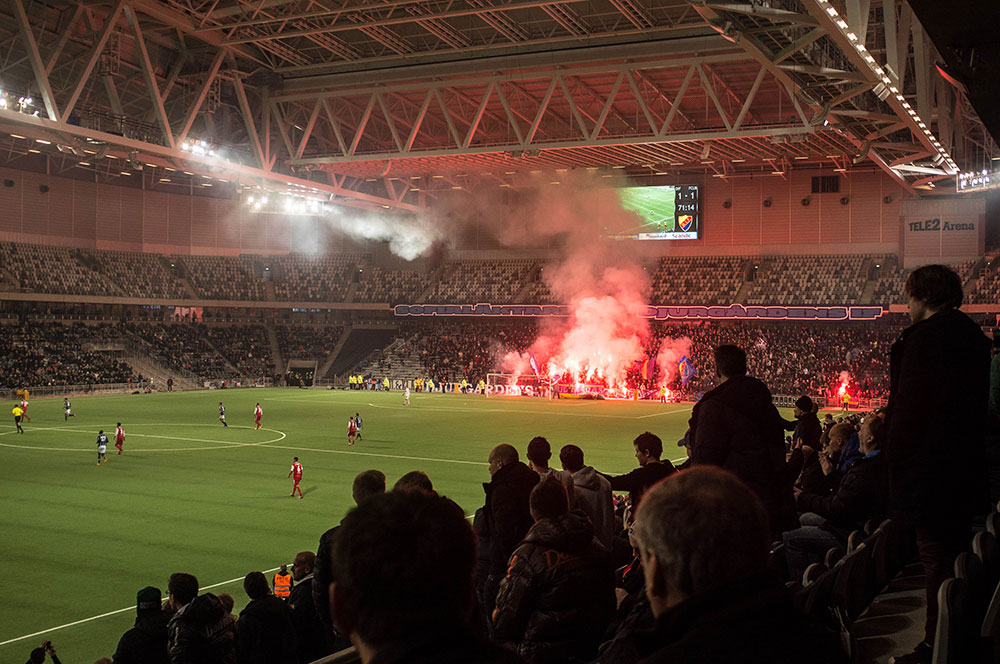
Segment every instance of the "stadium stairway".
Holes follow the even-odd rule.
[[[323,361],[314,375],[316,378],[325,377],[339,354],[351,332],[351,328],[345,326],[339,338],[334,347]]]
[[[125,358],[127,363],[138,373],[149,378],[157,391],[165,391],[167,378],[172,377],[174,382],[173,391],[181,391],[199,389],[201,385],[193,375],[186,375],[168,368],[158,362],[149,356],[130,352],[129,356]]]
[[[286,364],[282,354],[279,341],[277,336],[275,322],[271,319],[265,319],[265,328],[272,352],[273,372],[277,374],[284,374],[286,370]]]
[[[396,332],[394,328],[377,327],[360,325],[351,328],[350,335],[343,343],[337,357],[323,376],[328,377],[337,376],[356,369],[359,363],[375,349],[383,348],[391,342]]]

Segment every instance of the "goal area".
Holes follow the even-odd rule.
[[[548,396],[549,388],[549,380],[547,376],[510,374],[502,373],[488,373],[486,383],[486,397],[499,396]]]

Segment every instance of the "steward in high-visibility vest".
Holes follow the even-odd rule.
[[[273,581],[273,588],[275,596],[285,599],[289,597],[292,585],[292,575],[287,570],[287,566],[283,564],[278,572],[274,574]]]

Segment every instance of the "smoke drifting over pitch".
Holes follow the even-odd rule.
[[[555,301],[569,305],[571,313],[569,319],[543,319],[537,340],[526,354],[510,353],[503,360],[503,371],[518,374],[534,374],[529,358],[534,355],[540,372],[553,377],[568,374],[576,381],[606,383],[610,388],[623,389],[628,368],[646,359],[651,327],[644,315],[650,294],[650,277],[641,265],[636,243],[611,240],[608,236],[637,226],[638,216],[622,208],[616,190],[589,173],[562,173],[559,186],[541,180],[533,189],[523,189],[505,200],[495,194],[473,196],[473,201],[461,200],[462,207],[445,210],[437,227],[448,229],[449,238],[459,228],[475,225],[490,231],[506,248],[558,247],[555,258],[541,274]],[[690,340],[663,340],[657,362],[663,383],[677,375],[677,362],[689,350]]]

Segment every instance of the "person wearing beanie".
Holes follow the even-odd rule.
[[[797,421],[793,434],[793,442],[796,446],[807,445],[816,449],[819,445],[822,434],[822,427],[816,413],[816,408],[813,401],[810,397],[804,395],[799,397],[795,402],[793,411]]]
[[[162,595],[159,588],[148,586],[138,591],[136,598],[136,618],[134,627],[124,633],[120,639],[112,660],[116,664],[169,664],[167,626],[171,615],[162,609]]]

